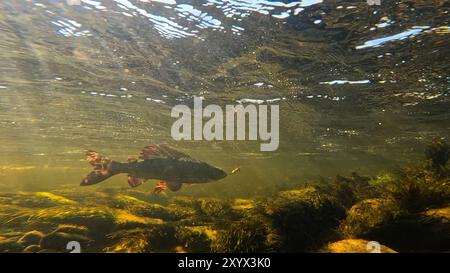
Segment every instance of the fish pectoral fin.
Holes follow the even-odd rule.
[[[158,181],[155,186],[154,193],[159,193],[165,190],[169,189],[172,191],[177,191],[181,188],[182,184],[180,183],[174,182]]]
[[[145,181],[145,180],[140,178],[134,177],[129,175],[128,178],[128,183],[130,186],[131,187],[136,187],[144,183]]]
[[[172,191],[177,191],[181,188],[182,184],[183,183],[173,182],[167,182],[168,186],[168,188]]]

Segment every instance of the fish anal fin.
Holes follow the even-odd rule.
[[[131,187],[136,187],[144,183],[145,181],[145,180],[140,178],[134,177],[129,175],[128,178],[128,183],[130,186]]]

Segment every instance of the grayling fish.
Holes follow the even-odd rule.
[[[82,181],[80,185],[85,186],[96,184],[116,174],[124,173],[128,173],[128,182],[131,187],[136,187],[142,184],[148,179],[160,179],[155,188],[155,192],[160,192],[168,188],[173,191],[179,190],[183,183],[205,183],[222,179],[228,175],[222,170],[206,163],[195,159],[184,153],[178,151],[167,145],[161,144],[152,144],[143,149],[138,159],[133,158],[129,158],[127,162],[119,162],[113,161],[102,155],[93,151],[86,151],[87,161],[94,167],[94,171],[88,174]]]

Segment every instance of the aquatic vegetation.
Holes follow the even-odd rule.
[[[324,192],[336,198],[338,202],[344,206],[344,207],[349,208],[357,202],[368,198],[372,198],[377,196],[377,192],[374,188],[370,182],[370,178],[361,176],[354,172],[348,177],[337,175],[333,181],[327,181],[321,184],[319,188]]]
[[[426,159],[431,161],[431,165],[435,168],[444,168],[449,159],[450,155],[450,147],[443,138],[436,138],[433,142],[432,144],[428,145],[428,146],[425,151],[425,157]]]
[[[386,181],[377,185],[381,194],[386,198],[393,200],[398,204],[400,208],[408,212],[416,212],[431,208],[444,206],[450,202],[450,176],[446,175],[444,177],[441,167],[438,172],[434,167],[430,166],[428,161],[421,166],[413,166],[400,169],[392,180]]]

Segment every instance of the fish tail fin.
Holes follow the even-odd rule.
[[[86,158],[89,163],[94,167],[94,170],[87,175],[81,182],[80,186],[86,186],[95,184],[99,183],[112,176],[118,173],[113,170],[112,166],[115,162],[105,156],[94,151],[88,150],[86,153]]]

